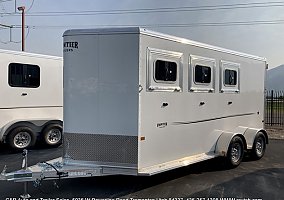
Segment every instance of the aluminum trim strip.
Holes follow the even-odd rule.
[[[211,121],[223,119],[236,117],[247,116],[257,114],[255,113],[246,113],[242,114],[231,115],[220,117],[207,119],[194,121],[182,122],[173,122],[172,125],[185,125],[199,123]]]

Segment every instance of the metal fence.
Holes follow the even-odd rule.
[[[284,126],[284,91],[276,91],[272,90],[270,91],[266,91],[265,113],[265,124],[269,126]]]

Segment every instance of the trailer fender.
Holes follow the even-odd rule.
[[[215,153],[216,154],[224,157],[227,156],[227,152],[231,141],[233,137],[238,136],[242,139],[244,144],[245,149],[246,151],[246,142],[245,138],[241,133],[233,132],[222,132],[222,133],[219,137],[216,144]]]
[[[43,119],[35,120],[28,120],[28,121],[23,119],[19,119],[10,122],[3,126],[0,132],[0,141],[5,142],[6,137],[9,132],[15,128],[21,126],[27,126],[31,128],[37,133],[41,131],[43,126],[46,126],[48,123],[55,122],[62,124],[62,121],[60,120]]]
[[[263,129],[250,128],[246,128],[248,129],[244,132],[244,136],[247,142],[247,149],[249,150],[253,148],[254,141],[257,134],[257,133],[262,132],[264,135],[266,140],[266,144],[268,144],[268,136],[267,132]]]
[[[36,127],[32,122],[28,121],[23,121],[25,120],[21,121],[22,120],[18,121],[18,120],[16,121],[12,121],[3,126],[3,128],[1,130],[0,135],[1,141],[6,142],[6,137],[9,133],[11,131],[15,128],[21,126],[26,126],[32,128],[34,131],[36,128]]]

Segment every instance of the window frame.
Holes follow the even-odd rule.
[[[216,60],[212,58],[205,57],[194,55],[189,55],[189,60],[188,67],[189,65],[188,74],[188,91],[193,92],[211,92],[211,93],[215,92],[215,79],[216,77],[215,72],[216,64]],[[195,69],[197,65],[210,68],[211,75],[209,83],[205,83],[197,82],[195,80],[196,73],[195,75]]]
[[[182,90],[182,73],[183,75],[182,69],[182,65],[183,53],[152,48],[148,47],[147,50],[146,57],[147,55],[146,62],[147,66],[146,69],[147,73],[146,82],[146,91],[151,92],[156,91],[181,92]],[[172,62],[176,64],[176,80],[174,81],[170,81],[156,80],[155,74],[156,72],[156,65],[155,65],[158,60],[164,61],[167,62]]]
[[[223,93],[239,93],[240,91],[240,65],[241,64],[228,61],[221,60],[220,63],[220,92]],[[225,79],[226,73],[225,75],[226,70],[236,71],[236,84],[234,85],[227,84],[225,83]]]
[[[39,66],[34,64],[29,64],[23,63],[11,62],[13,63],[9,63],[8,68],[8,84],[10,87],[21,88],[36,88],[40,87],[41,83],[41,71]],[[22,69],[23,73],[21,74],[22,76],[23,77],[28,75],[28,67],[33,67],[37,68],[38,72],[38,84],[36,85],[29,85],[26,83],[25,85],[24,82],[26,80],[28,80],[28,78],[24,78],[26,79],[21,82],[24,83],[20,85],[14,84],[12,82],[12,69],[13,65],[18,65],[22,67]]]

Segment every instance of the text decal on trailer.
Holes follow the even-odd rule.
[[[75,49],[78,49],[79,47],[79,43],[75,41],[71,41],[73,42],[64,42],[63,49],[64,47],[64,52],[71,52]]]
[[[167,126],[167,122],[160,122],[162,123],[157,123],[157,127],[160,128],[165,128]]]

